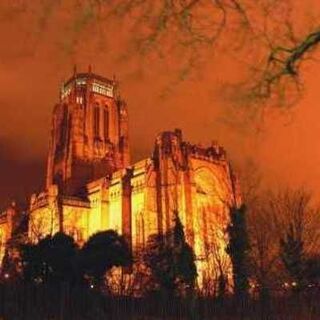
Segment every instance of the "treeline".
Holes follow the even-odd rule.
[[[265,192],[258,195],[249,201],[247,212],[247,231],[249,242],[248,259],[248,273],[252,290],[258,292],[263,297],[283,291],[295,293],[320,287],[320,209],[313,201],[311,194],[303,189],[287,189],[274,192]]]
[[[113,230],[102,231],[92,235],[80,248],[71,236],[59,232],[51,236],[49,235],[41,239],[36,243],[10,243],[3,260],[0,276],[2,281],[14,283],[27,283],[37,285],[45,284],[56,285],[63,283],[72,287],[81,285],[85,287],[103,292],[109,291],[112,295],[112,289],[107,285],[111,283],[107,278],[122,278],[130,279],[133,272],[144,279],[140,282],[132,285],[141,288],[134,288],[141,292],[162,290],[164,294],[172,297],[180,292],[194,291],[197,275],[194,252],[186,241],[183,226],[176,213],[173,228],[163,235],[158,234],[150,237],[145,248],[133,259],[131,251],[124,237]]]
[[[105,273],[113,267],[122,266],[128,266],[131,262],[131,254],[127,244],[122,236],[113,230],[109,230],[93,234],[81,248],[77,245],[72,237],[60,232],[52,236],[48,235],[42,239],[37,243],[25,243],[19,244],[15,247],[11,246],[4,256],[1,272],[1,278],[8,282],[16,282],[31,283],[36,285],[45,284],[53,284],[66,283],[71,286],[75,285],[86,284],[90,287],[95,287],[99,288],[103,286]]]
[[[99,232],[91,236],[81,248],[76,244],[73,238],[63,233],[57,233],[52,236],[47,236],[36,243],[26,243],[11,245],[4,258],[1,271],[0,298],[0,315],[18,315],[23,314],[26,319],[34,319],[39,317],[34,311],[33,307],[37,307],[42,318],[55,319],[63,314],[63,319],[67,319],[83,317],[87,319],[98,312],[103,315],[121,314],[134,311],[138,314],[143,310],[148,310],[142,299],[151,299],[153,307],[160,314],[166,309],[171,315],[183,312],[186,316],[193,312],[192,305],[194,297],[197,274],[194,251],[186,241],[183,227],[179,218],[176,213],[173,228],[163,235],[155,235],[149,238],[146,246],[139,256],[133,259],[130,249],[123,236],[112,230]],[[176,299],[182,296],[186,297],[190,303],[181,306]],[[112,282],[113,278],[120,280],[114,288]],[[12,309],[5,306],[14,304],[16,307]],[[95,319],[100,319],[97,315]],[[120,293],[119,288],[123,289]]]
[[[28,243],[11,245],[4,258],[1,271],[0,300],[2,289],[16,288],[18,298],[15,300],[18,306],[25,292],[34,292],[24,300],[32,299],[41,292],[37,301],[42,301],[50,293],[57,301],[63,315],[69,311],[65,301],[75,302],[78,318],[84,304],[87,309],[98,309],[105,315],[124,305],[121,312],[147,312],[150,308],[156,310],[154,316],[160,316],[162,311],[194,319],[206,316],[208,319],[228,314],[232,317],[274,319],[284,310],[295,312],[298,305],[303,316],[318,316],[320,311],[315,302],[319,297],[320,281],[320,210],[313,202],[310,194],[303,190],[286,189],[278,192],[262,192],[251,197],[245,197],[246,205],[230,208],[230,219],[225,231],[228,240],[226,251],[232,264],[232,288],[221,270],[216,270],[218,285],[218,289],[212,297],[205,296],[197,284],[196,258],[192,248],[188,245],[178,213],[176,213],[173,228],[163,235],[156,235],[149,238],[145,248],[133,257],[129,247],[124,238],[112,229],[92,235],[82,247],[78,247],[72,237],[62,233],[43,238],[36,244]],[[51,318],[56,319],[54,311],[50,313],[48,308]]]

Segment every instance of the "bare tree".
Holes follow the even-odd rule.
[[[275,99],[276,106],[292,104],[299,95],[303,86],[302,69],[308,59],[313,57],[320,41],[319,25],[316,18],[308,18],[305,10],[310,4],[291,0],[218,0],[124,0],[52,1],[34,1],[21,0],[14,2],[5,0],[0,9],[5,15],[10,17],[33,13],[41,32],[46,32],[46,27],[50,19],[55,19],[55,13],[62,12],[69,16],[66,27],[73,32],[69,35],[75,46],[77,40],[87,28],[95,26],[103,41],[107,41],[105,30],[109,28],[125,27],[130,33],[132,52],[148,53],[155,52],[162,56],[168,56],[180,65],[179,79],[182,80],[189,75],[191,70],[205,59],[213,60],[215,56],[230,54],[230,59],[239,61],[241,66],[246,69],[247,74],[241,82],[227,90],[229,96],[233,96],[246,105],[251,104],[259,107],[257,111],[261,110],[260,106]]]
[[[276,192],[265,192],[254,204],[251,208],[248,216],[249,220],[249,230],[251,246],[251,269],[253,278],[257,283],[260,289],[270,289],[278,287],[282,284],[291,280],[295,286],[298,279],[292,279],[289,271],[282,258],[282,249],[280,245],[290,236],[294,242],[298,242],[302,245],[301,252],[301,263],[314,254],[319,250],[320,242],[319,232],[320,222],[319,210],[312,200],[311,194],[303,189],[286,189]]]
[[[313,202],[311,193],[302,188],[298,189],[291,189],[289,188],[272,194],[271,193],[269,203],[270,209],[273,213],[275,221],[279,229],[279,235],[283,236],[285,232],[287,232],[290,225],[292,225],[297,234],[304,241],[304,250],[306,254],[311,254],[319,250],[320,246],[320,231],[319,233],[320,222],[319,207]]]
[[[273,213],[269,208],[268,197],[260,197],[255,199],[255,201],[248,206],[248,226],[251,250],[250,253],[251,276],[253,281],[253,286],[257,288],[260,296],[263,300],[265,295],[270,291],[280,284],[277,276],[275,276],[279,270],[280,259],[279,254],[279,230],[274,219]]]
[[[285,104],[289,105],[295,102],[302,88],[301,69],[306,60],[312,56],[320,41],[320,32],[318,23],[302,14],[304,7],[289,0],[260,0],[253,3],[249,0],[175,0],[150,1],[129,0],[120,2],[114,1],[114,11],[121,14],[132,14],[136,19],[133,25],[139,31],[138,48],[144,52],[152,47],[161,51],[180,47],[187,57],[187,64],[182,69],[182,79],[187,75],[189,69],[195,66],[200,59],[204,49],[211,49],[214,45],[215,51],[226,52],[236,52],[231,58],[241,61],[241,65],[246,65],[248,74],[244,81],[232,87],[232,92],[246,104],[263,105],[274,98],[277,106]],[[304,21],[301,26],[297,21],[297,16]]]
[[[203,276],[201,291],[204,296],[217,296],[221,297],[232,289],[232,278],[231,280],[232,268],[230,258],[226,252],[227,239],[226,230],[226,219],[223,213],[215,207],[210,206],[203,209],[201,228],[203,235],[203,256],[199,260],[205,265],[205,272]]]
[[[238,166],[237,170],[237,174],[239,178],[240,184],[241,193],[242,201],[247,205],[249,209],[255,205],[255,202],[258,202],[262,192],[263,179],[258,165],[253,159],[247,158],[242,164]]]

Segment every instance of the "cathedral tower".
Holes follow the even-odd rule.
[[[80,195],[85,189],[86,183],[102,177],[110,175],[116,170],[127,167],[130,161],[128,134],[128,117],[126,104],[120,97],[118,91],[118,84],[114,79],[112,80],[93,74],[90,67],[88,73],[77,73],[75,69],[74,74],[61,88],[60,101],[55,107],[53,112],[52,129],[47,168],[47,188],[53,184],[57,184],[61,193],[69,195]]]

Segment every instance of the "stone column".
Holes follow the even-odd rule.
[[[128,244],[131,250],[132,246],[132,233],[131,208],[131,198],[132,190],[131,183],[132,173],[132,169],[126,169],[121,181],[122,191],[122,233]]]

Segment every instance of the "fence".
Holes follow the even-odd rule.
[[[320,292],[316,291],[309,292],[298,295],[291,295],[271,298],[267,301],[250,300],[240,303],[231,298],[219,299],[197,297],[180,299],[175,297],[170,298],[158,295],[142,298],[111,296],[103,295],[97,291],[88,289],[84,287],[70,287],[66,285],[55,286],[51,285],[38,285],[38,286],[23,284],[16,285],[12,284],[0,285],[0,319],[11,320],[103,320],[107,319],[114,320],[126,320],[195,319],[199,320],[214,319],[224,320],[243,319],[282,319],[291,320],[320,319]]]

